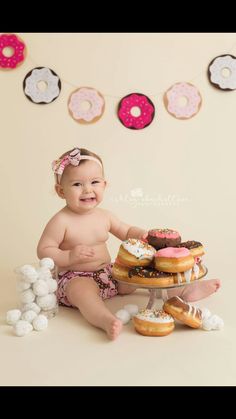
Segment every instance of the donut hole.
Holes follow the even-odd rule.
[[[82,103],[81,101],[80,107],[82,111],[86,112],[90,110],[92,106],[91,102],[90,102],[86,100],[85,99]]]
[[[13,56],[15,52],[14,48],[10,46],[6,46],[8,47],[4,47],[2,51],[2,53],[5,57],[9,58]]]
[[[130,111],[130,112],[133,117],[139,117],[141,115],[141,111],[139,107],[137,106],[133,106]]]
[[[231,72],[230,68],[226,67],[222,69],[221,72],[222,77],[227,78],[229,78],[231,76]]]
[[[40,89],[40,92],[45,92],[47,90],[48,86],[47,82],[43,80],[41,80],[37,83],[37,87],[39,91]]]
[[[177,101],[179,107],[184,108],[188,105],[188,101],[189,102],[187,97],[185,96],[180,96]]]

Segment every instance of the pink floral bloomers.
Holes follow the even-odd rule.
[[[113,264],[108,264],[107,266],[97,271],[86,271],[88,272],[80,271],[63,271],[58,274],[58,280],[57,299],[60,304],[72,307],[66,296],[66,287],[69,282],[74,278],[79,276],[80,277],[92,277],[97,284],[100,290],[100,297],[104,299],[110,298],[118,294],[118,285],[117,281],[112,278],[111,272]]]

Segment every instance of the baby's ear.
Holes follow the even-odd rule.
[[[58,184],[55,184],[55,190],[59,197],[63,199],[65,199],[63,188],[60,184],[56,183]]]

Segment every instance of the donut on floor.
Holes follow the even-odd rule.
[[[118,254],[118,259],[120,263],[127,267],[140,266],[147,266],[150,264],[154,257],[156,250],[151,246],[149,244],[137,239],[128,239],[123,242],[120,246]]]
[[[137,314],[132,318],[133,323],[136,331],[141,334],[147,336],[165,336],[169,334],[173,331],[175,326],[173,317],[162,310],[155,310],[143,309]]]
[[[163,306],[163,310],[164,310],[176,319],[193,328],[200,328],[202,324],[202,313],[200,309],[193,306],[185,302],[179,297],[177,296],[178,297],[173,297],[166,301],[165,302]]]
[[[177,231],[170,229],[166,228],[168,229],[153,229],[148,231],[147,242],[151,245],[157,250],[167,247],[174,247],[181,243],[181,239],[180,235]]]
[[[190,269],[194,266],[194,259],[189,250],[185,248],[168,247],[159,250],[156,252],[155,257],[154,264],[156,269],[165,272],[175,273],[188,271]]]
[[[195,241],[191,240],[193,241],[189,241],[183,242],[177,245],[178,249],[179,248],[183,247],[188,249],[193,257],[196,258],[199,263],[201,256],[203,256],[205,253],[204,247],[203,247],[202,243]]]

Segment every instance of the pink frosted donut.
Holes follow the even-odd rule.
[[[103,97],[100,92],[92,88],[86,87],[82,87],[75,90],[70,96],[68,102],[68,106],[69,112],[73,119],[75,119],[77,122],[87,124],[95,122],[100,119],[104,111],[105,107],[105,102]],[[84,109],[83,106],[84,103],[90,104],[88,109]]]
[[[189,83],[182,82],[174,84],[165,94],[164,97],[164,103],[168,112],[175,117],[179,119],[187,119],[192,117],[199,111],[202,101],[201,96],[196,87]],[[182,98],[188,99],[186,105],[182,106],[178,101]]]
[[[0,68],[10,70],[8,69],[13,69],[20,65],[24,61],[25,57],[24,49],[25,51],[26,49],[24,42],[18,37],[14,34],[2,34],[4,35],[0,35]],[[13,50],[13,54],[9,57],[5,55],[4,54],[4,49],[6,48],[12,48]]]
[[[122,124],[127,128],[138,130],[138,129],[142,129],[150,125],[154,117],[155,109],[154,105],[150,99],[146,96],[142,94],[138,93],[132,93],[122,98],[118,106],[118,116]],[[138,107],[141,113],[139,116],[133,116],[131,113],[132,108]]]
[[[175,273],[189,271],[194,265],[194,258],[188,249],[183,247],[181,248],[172,247],[169,247],[158,250],[156,253],[154,263],[156,269],[163,272]]]

